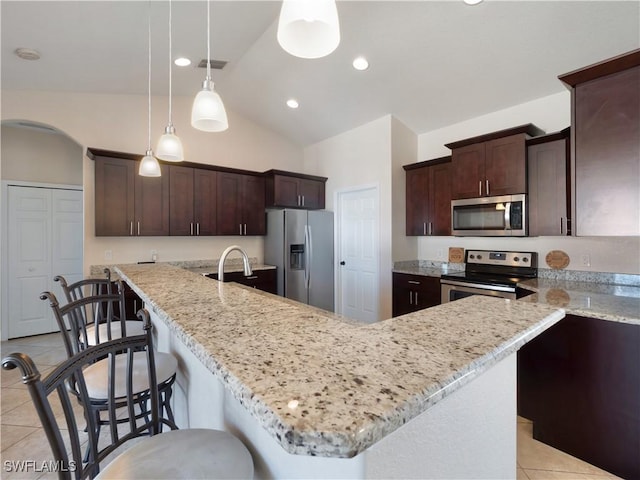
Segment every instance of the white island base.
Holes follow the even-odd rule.
[[[516,356],[515,352],[474,378],[472,374],[459,379],[467,385],[451,385],[446,389],[452,391],[430,408],[353,458],[336,458],[289,454],[260,424],[182,342],[172,335],[165,323],[151,310],[152,319],[157,335],[157,350],[174,354],[179,360],[179,371],[174,389],[173,406],[176,421],[180,428],[204,427],[230,431],[239,437],[251,451],[255,467],[255,478],[279,478],[358,479],[363,478],[472,479],[516,478]]]

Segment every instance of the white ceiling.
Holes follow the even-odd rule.
[[[282,134],[301,146],[310,144],[391,113],[418,134],[564,90],[556,76],[640,47],[640,1],[486,1],[472,8],[460,0],[438,1],[338,1],[342,41],[330,56],[314,60],[299,59],[282,51],[275,38],[280,2],[231,0],[212,2],[212,58],[229,61],[226,67],[212,75],[226,106]],[[168,91],[168,2],[164,1],[0,1],[2,91],[13,89],[139,94],[147,94],[147,18],[151,10],[152,36],[152,92],[160,96]],[[184,55],[197,62],[206,56],[206,1],[173,1],[173,57]],[[204,78],[204,70],[192,67],[173,67],[173,95],[195,96]],[[38,61],[19,60],[13,53],[17,47],[36,48],[43,57]],[[364,54],[372,66],[361,73],[350,67],[353,57]],[[301,103],[298,110],[287,109],[285,101],[294,96]]]

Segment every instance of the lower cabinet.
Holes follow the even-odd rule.
[[[252,276],[245,277],[243,272],[229,272],[224,274],[224,282],[235,282],[273,294],[277,294],[277,279],[276,268],[272,269],[260,270],[254,270]],[[207,274],[207,277],[212,278],[217,280],[217,273]]]
[[[440,279],[436,277],[398,273],[393,272],[393,296],[392,315],[395,317],[440,304],[441,296],[440,291]]]
[[[640,325],[569,315],[522,347],[518,353],[518,414],[533,421],[533,438],[624,478],[640,478],[640,354],[638,348],[640,344]]]

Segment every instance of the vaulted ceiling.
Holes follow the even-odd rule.
[[[330,56],[313,60],[298,59],[284,52],[277,43],[276,32],[280,1],[211,1],[212,58],[228,61],[224,69],[214,71],[213,80],[227,107],[278,132],[300,145],[310,144],[391,113],[418,134],[561,91],[565,89],[556,76],[640,47],[640,1],[488,1],[469,7],[460,0],[438,1],[338,1],[342,41]],[[1,1],[2,90],[31,90],[147,94],[147,21],[150,11],[152,30],[152,92],[164,96],[168,90],[168,1],[9,1]],[[206,1],[173,1],[173,56],[188,56],[194,63],[188,67],[173,67],[173,95],[194,97],[204,78],[204,71],[194,65],[206,56]],[[20,60],[13,52],[19,47],[34,48],[42,55],[39,61]],[[356,71],[350,64],[357,55],[365,55],[371,64],[367,71]],[[301,106],[293,111],[284,104],[288,98],[296,98]]]

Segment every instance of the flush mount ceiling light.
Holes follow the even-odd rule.
[[[183,66],[188,66],[191,64],[191,60],[185,57],[180,57],[176,59],[175,60],[174,62],[176,66],[185,67]]]
[[[369,64],[366,58],[362,56],[359,56],[353,60],[352,64],[355,69],[361,71],[368,69],[369,65]]]
[[[214,85],[211,78],[210,31],[210,0],[207,1],[207,71],[202,90],[196,96],[192,107],[191,124],[196,129],[208,132],[219,132],[228,129],[228,120],[224,105],[221,98],[214,89]]]
[[[184,156],[182,142],[175,133],[175,128],[172,122],[172,2],[169,0],[169,121],[164,133],[160,138],[157,145],[156,152],[157,158],[167,161],[176,162],[184,161]]]
[[[18,57],[24,60],[30,60],[32,61],[41,59],[40,53],[34,49],[28,48],[17,48],[14,52]]]
[[[464,3],[468,5],[476,5],[482,2],[484,0],[464,0]]]
[[[289,108],[294,109],[298,108],[299,106],[299,104],[297,100],[293,99],[289,99],[286,103]]]
[[[147,149],[145,155],[142,159],[139,168],[139,175],[143,176],[156,177],[161,176],[161,169],[158,160],[153,156],[153,152],[151,148],[151,22],[150,3],[149,1],[148,16],[148,86],[148,136]]]
[[[311,59],[323,57],[333,52],[337,47],[340,41],[340,32],[338,15],[335,0],[283,0],[278,24],[277,37],[278,42],[285,51],[297,57]]]

